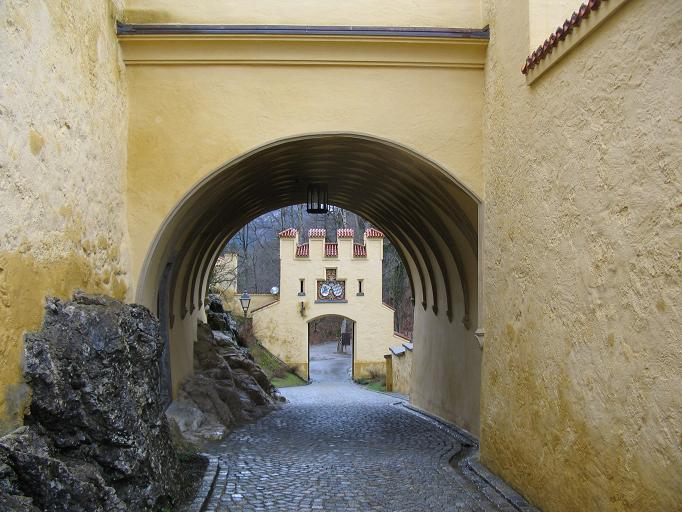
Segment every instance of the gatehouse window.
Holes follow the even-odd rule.
[[[302,278],[298,280],[300,281],[299,287],[299,291],[298,295],[300,296],[304,296],[305,294],[305,279]]]
[[[362,296],[364,295],[363,288],[363,279],[359,279],[358,282],[358,290],[357,294],[358,296]]]

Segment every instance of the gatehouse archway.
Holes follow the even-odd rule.
[[[174,393],[182,380],[192,372],[192,344],[195,338],[197,320],[203,318],[203,300],[206,291],[208,274],[226,241],[245,223],[270,210],[304,202],[307,183],[320,182],[328,184],[330,202],[360,215],[383,231],[399,251],[407,269],[415,302],[414,339],[415,345],[413,402],[474,432],[478,432],[481,351],[474,335],[480,318],[478,244],[478,226],[480,199],[438,164],[399,144],[369,135],[349,133],[323,133],[286,138],[257,148],[221,166],[189,190],[164,221],[152,243],[141,270],[135,299],[162,314],[168,313],[168,340],[171,362],[170,379]],[[171,269],[164,285],[162,275],[169,264]]]
[[[350,318],[332,312],[311,319],[307,322],[308,332],[307,336],[309,377],[311,381],[336,382],[355,378],[355,358],[356,354],[355,335],[357,322]]]

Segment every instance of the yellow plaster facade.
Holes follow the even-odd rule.
[[[630,0],[529,87],[520,71],[529,48],[517,34],[526,30],[527,13],[515,0],[491,2],[489,17],[493,34],[486,73],[486,200],[484,232],[486,319],[482,383],[481,460],[545,511],[679,511],[682,498],[682,350],[680,242],[682,238],[681,180],[682,144],[682,54],[680,43],[682,12],[681,2]]]
[[[186,35],[162,34],[120,35],[130,92],[128,183],[128,222],[136,300],[156,308],[162,268],[177,255],[198,254],[170,278],[198,283],[173,286],[171,333],[172,385],[175,390],[192,371],[190,346],[201,301],[201,282],[188,274],[209,269],[220,243],[185,240],[186,250],[177,239],[190,229],[181,216],[195,223],[209,202],[197,198],[205,192],[212,202],[220,190],[225,197],[240,197],[246,179],[262,185],[271,179],[257,159],[275,158],[292,178],[271,178],[288,191],[268,192],[267,207],[249,188],[250,210],[224,208],[220,239],[225,242],[232,231],[261,213],[302,200],[306,180],[322,178],[312,166],[299,167],[318,140],[337,155],[317,156],[339,168],[328,167],[323,180],[331,184],[337,204],[362,215],[384,230],[403,254],[414,275],[415,292],[421,295],[415,321],[423,338],[431,341],[432,350],[425,351],[414,366],[424,380],[424,389],[443,389],[443,397],[426,391],[415,396],[415,403],[473,432],[478,432],[481,349],[473,334],[478,325],[479,311],[476,231],[480,198],[483,193],[482,152],[483,70],[487,37],[419,37],[404,34],[376,37],[357,35],[291,35],[273,34]],[[295,156],[274,156],[287,146],[310,140]],[[423,203],[413,191],[428,185],[435,197],[431,204]],[[411,205],[396,216],[391,200]],[[250,164],[249,178],[238,179],[236,170]],[[334,140],[355,142],[343,152]],[[467,26],[464,17],[452,26]],[[399,156],[404,149],[412,153],[412,157]],[[208,251],[199,264],[199,251]],[[404,191],[393,190],[399,180]],[[386,224],[403,223],[399,229]],[[437,268],[448,269],[442,277]]]
[[[147,251],[161,224],[189,189],[224,163],[248,151],[279,139],[311,133],[340,132],[369,134],[405,145],[440,163],[465,185],[478,194],[483,193],[482,162],[483,63],[485,45],[480,42],[460,44],[416,41],[414,45],[426,47],[421,55],[413,55],[408,41],[390,43],[363,39],[344,41],[338,44],[330,37],[319,42],[327,62],[343,51],[340,64],[320,65],[315,44],[300,43],[296,55],[300,65],[293,65],[288,55],[280,65],[272,57],[260,62],[262,45],[272,40],[285,47],[293,37],[264,37],[244,40],[257,61],[219,62],[196,65],[177,63],[175,40],[160,38],[161,54],[170,60],[167,64],[157,55],[148,63],[138,63],[127,68],[130,97],[128,182],[128,221],[131,243],[132,270],[137,283]],[[468,65],[472,46],[480,52],[475,68],[430,67],[426,65],[445,46],[448,55],[464,53]],[[354,54],[364,61],[365,55],[376,51],[380,54],[371,59],[400,59],[401,64],[383,69],[354,62]],[[125,58],[135,46],[151,42],[123,38],[121,42]],[[231,45],[233,39],[209,41],[211,46]],[[423,62],[424,67],[410,66],[415,59]],[[308,52],[314,53],[306,63]]]
[[[339,230],[337,243],[327,243],[325,230],[311,230],[307,244],[300,243],[298,230],[290,229],[280,233],[280,292],[278,301],[251,312],[254,333],[264,346],[283,361],[295,368],[302,378],[308,379],[308,327],[311,320],[329,315],[343,316],[353,321],[353,379],[368,377],[370,370],[382,375],[385,371],[384,356],[393,339],[394,311],[382,302],[383,235],[375,230],[364,233],[364,244],[354,244],[352,230]],[[330,292],[324,297],[318,289],[320,283],[326,282],[328,270],[332,270],[343,292],[341,299]]]
[[[122,2],[68,2],[68,8],[57,2],[0,2],[0,60],[3,64],[0,80],[0,266],[0,433],[21,425],[28,394],[22,378],[23,334],[41,327],[45,295],[68,297],[77,288],[125,297],[128,284],[127,234],[125,214],[125,183],[127,116],[127,91],[119,46],[112,28],[116,18],[122,15]]]
[[[140,301],[158,314],[170,344],[173,387],[192,372],[192,344],[210,269],[231,232],[263,212],[303,200],[297,192],[309,178],[328,180],[340,204],[365,216],[384,231],[405,258],[416,297],[411,402],[480,436],[482,461],[545,511],[671,511],[682,503],[682,431],[680,320],[680,122],[682,5],[674,0],[615,0],[623,6],[548,69],[530,83],[520,72],[530,49],[542,38],[537,12],[551,30],[566,18],[565,2],[554,2],[557,11],[536,11],[542,0],[295,2],[185,2],[165,0],[26,2],[7,0],[0,4],[0,54],[3,64],[0,93],[0,390],[0,431],[20,424],[28,392],[21,382],[22,334],[39,326],[45,294],[67,295],[78,287]],[[116,36],[115,20],[133,23],[324,24],[481,28],[490,23],[490,42],[487,38],[275,34],[219,35],[166,33]]]

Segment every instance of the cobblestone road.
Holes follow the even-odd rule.
[[[455,440],[436,426],[395,405],[397,398],[365,390],[349,381],[342,375],[338,383],[331,380],[283,390],[289,402],[260,421],[237,430],[227,439],[214,445],[210,451],[220,456],[221,468],[208,511],[431,511],[489,511],[512,510],[490,492],[484,492],[447,463],[460,447]],[[311,375],[315,372],[311,357]]]

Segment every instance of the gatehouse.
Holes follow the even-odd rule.
[[[393,329],[393,309],[382,302],[383,233],[373,228],[364,231],[362,244],[354,241],[355,231],[349,228],[336,230],[337,243],[327,242],[325,229],[309,229],[306,242],[300,241],[298,230],[292,228],[279,232],[280,248],[280,286],[278,300],[252,311],[253,333],[271,352],[296,369],[301,377],[308,380],[308,331],[310,322],[320,317],[334,315],[346,317],[354,325],[349,331],[352,336],[352,376],[357,379],[368,376],[370,371],[381,375],[385,374],[384,356],[397,339]]]

